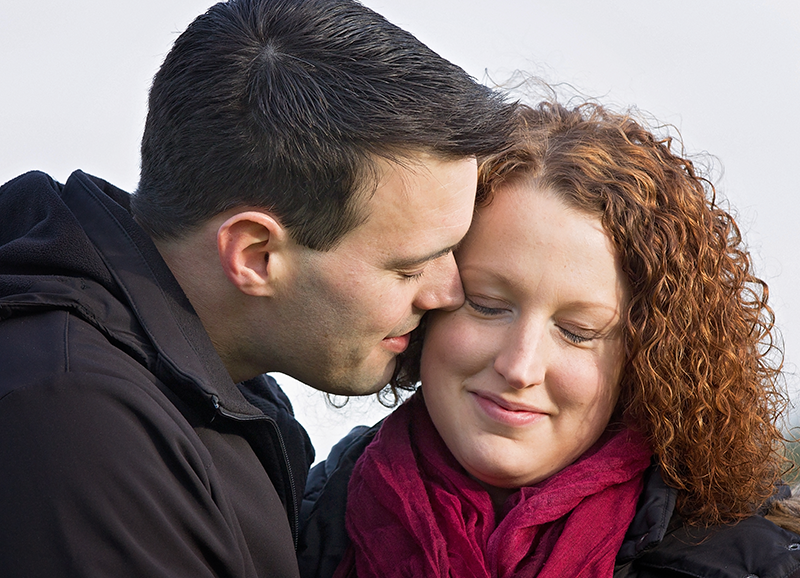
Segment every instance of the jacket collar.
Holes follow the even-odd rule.
[[[654,462],[646,471],[644,477],[644,487],[640,497],[636,513],[629,527],[617,557],[617,563],[625,563],[637,557],[643,552],[662,541],[668,530],[674,513],[677,495],[677,491],[665,484],[660,474],[660,467]]]
[[[67,181],[62,192],[62,200],[80,223],[113,277],[121,293],[153,346],[157,356],[153,370],[165,383],[175,384],[176,393],[183,396],[199,394],[216,409],[221,407],[233,416],[250,417],[263,416],[262,412],[251,405],[232,381],[188,299],[148,235],[133,219],[129,212],[130,198],[128,194],[104,181],[76,170]]]

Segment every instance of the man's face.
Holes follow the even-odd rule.
[[[387,383],[394,370],[396,356],[408,346],[409,336],[427,310],[458,308],[463,302],[463,293],[452,250],[467,232],[472,218],[477,178],[475,159],[441,161],[427,155],[415,155],[401,166],[395,163],[380,162],[382,175],[375,194],[366,202],[367,220],[345,236],[333,250],[321,252],[298,246],[294,248],[294,275],[281,299],[278,327],[270,328],[273,338],[278,338],[280,370],[320,390],[341,395],[361,395],[376,392]]]

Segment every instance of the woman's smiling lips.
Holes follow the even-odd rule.
[[[507,401],[493,394],[479,391],[480,392],[469,392],[479,408],[491,419],[500,423],[511,426],[519,427],[528,425],[548,415],[539,409],[522,404]]]

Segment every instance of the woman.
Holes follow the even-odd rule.
[[[311,477],[299,557],[305,576],[369,577],[400,576],[800,576],[800,537],[761,517],[770,501],[787,493],[780,483],[782,437],[775,423],[785,402],[779,388],[780,356],[773,344],[773,319],[764,282],[755,277],[733,217],[715,203],[713,187],[696,173],[691,162],[673,153],[671,139],[658,139],[631,118],[588,104],[569,110],[555,103],[522,109],[517,147],[481,164],[481,202],[472,227],[456,254],[467,300],[459,310],[430,315],[420,362],[411,354],[400,368],[398,384],[408,386],[421,378],[421,390],[376,428],[351,435]]]

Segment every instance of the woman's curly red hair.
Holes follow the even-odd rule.
[[[508,150],[480,163],[477,207],[485,206],[504,185],[524,181],[557,194],[570,205],[599,217],[616,247],[632,296],[624,315],[626,350],[618,412],[625,422],[646,434],[667,483],[679,490],[678,510],[688,523],[709,524],[732,522],[753,514],[774,492],[786,462],[781,451],[783,438],[777,422],[786,406],[781,379],[782,358],[766,283],[754,275],[751,260],[733,216],[717,204],[714,185],[700,175],[691,161],[674,152],[675,139],[657,137],[628,114],[618,114],[591,102],[569,109],[552,101],[533,107],[521,106],[516,144]],[[419,355],[424,327],[419,327],[406,354],[400,357],[391,390],[413,389],[419,378]]]
[[[709,524],[733,521],[752,514],[772,493],[782,472],[781,435],[777,422],[786,404],[780,384],[781,353],[776,343],[773,312],[767,304],[768,286],[753,274],[751,261],[734,218],[716,203],[714,185],[698,174],[692,162],[673,152],[674,139],[657,137],[627,114],[617,114],[593,103],[568,109],[558,103],[544,103],[534,107],[521,107],[517,146],[481,163],[479,204],[487,204],[502,185],[522,178],[537,188],[551,190],[573,206],[600,217],[617,250],[630,287],[631,298],[625,314],[626,360],[621,379],[620,415],[630,425],[644,431],[659,462],[666,482],[679,490],[678,508],[688,522]]]

